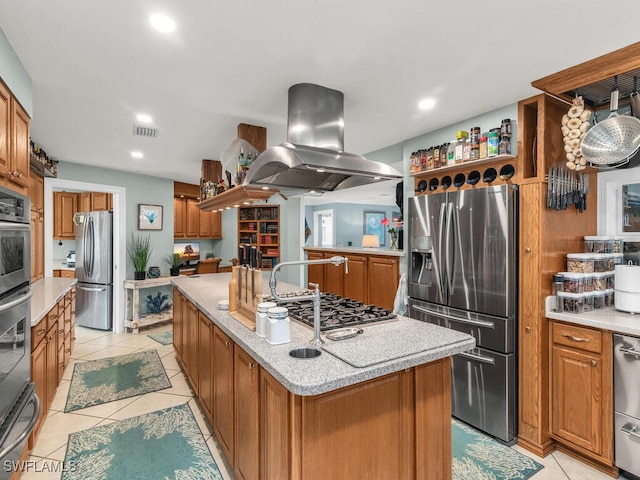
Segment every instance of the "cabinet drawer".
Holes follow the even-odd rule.
[[[59,319],[58,315],[59,313],[57,305],[56,307],[52,308],[47,314],[46,321],[47,319],[46,328],[47,330],[51,329],[54,325],[57,327],[58,319]]]
[[[46,328],[46,319],[43,319],[35,326],[31,328],[31,335],[32,341],[31,348],[32,352],[37,347],[41,340],[45,337],[47,329]]]
[[[554,344],[558,344],[596,353],[602,353],[602,331],[579,326],[566,324],[557,322],[552,322],[552,340]]]

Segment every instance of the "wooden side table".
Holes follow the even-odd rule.
[[[170,275],[158,278],[141,280],[125,280],[124,285],[126,296],[126,308],[124,325],[126,332],[129,328],[133,334],[137,334],[140,327],[146,326],[173,319],[173,307],[159,314],[145,314],[140,317],[139,310],[139,292],[143,289],[158,287],[172,284]]]

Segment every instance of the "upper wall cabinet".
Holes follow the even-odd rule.
[[[2,82],[0,82],[0,176],[2,180],[1,184],[26,195],[29,184],[29,117],[25,111]]]
[[[200,189],[198,185],[188,184],[180,182],[174,182],[174,238],[201,238],[222,239],[221,213],[217,211],[213,212],[204,211],[198,208],[198,197]]]
[[[53,238],[63,240],[75,240],[75,226],[73,221],[73,217],[78,210],[78,194],[70,192],[53,192],[54,200],[54,225]]]

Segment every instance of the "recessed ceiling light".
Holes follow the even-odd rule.
[[[171,18],[166,15],[162,14],[154,14],[149,17],[150,24],[157,30],[164,33],[169,33],[175,30],[176,26],[175,21]]]
[[[131,156],[134,158],[138,159],[143,158],[143,153],[139,151],[133,151],[132,153],[131,151]]]
[[[382,178],[379,176],[374,176],[373,179],[375,180],[379,180]]]
[[[325,169],[320,168],[316,170],[318,173],[324,173],[325,171]]]
[[[136,120],[142,123],[152,123],[153,120],[151,116],[147,114],[140,114],[136,115]]]
[[[265,186],[261,187],[263,190],[269,190],[269,187]]]
[[[427,110],[433,108],[435,105],[435,100],[431,98],[429,98],[423,100],[419,102],[419,105],[418,105],[421,110]]]

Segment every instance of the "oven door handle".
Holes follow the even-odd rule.
[[[636,350],[632,348],[631,349],[629,348],[622,347],[618,350],[621,352],[625,355],[636,356],[634,357],[640,358],[640,351]]]
[[[458,355],[462,357],[470,359],[476,361],[493,365],[495,364],[495,360],[493,358],[467,353],[469,352],[462,352],[457,354]]]
[[[458,322],[468,324],[475,326],[494,329],[495,325],[493,322],[477,320],[466,319],[448,314],[431,310],[417,305],[413,305],[413,308],[421,312],[436,316],[446,318]]]
[[[23,431],[19,434],[17,438],[8,445],[3,448],[0,452],[0,459],[2,459],[26,438],[30,434],[38,419],[40,414],[41,405],[38,397],[34,390],[30,399],[26,402],[21,410],[21,413],[29,403],[34,403],[34,412],[32,417]],[[17,414],[15,418],[17,420],[18,416]]]
[[[0,314],[11,309],[26,302],[32,297],[33,293],[30,289],[26,294],[16,299],[1,305],[0,306]]]
[[[621,427],[621,432],[633,437],[640,438],[640,435],[637,430],[637,426],[636,426],[632,423],[628,423]]]

